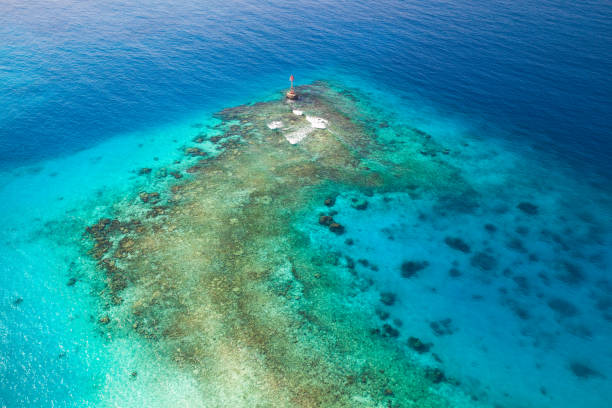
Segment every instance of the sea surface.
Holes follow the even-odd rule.
[[[413,153],[420,160],[445,161],[474,192],[469,205],[445,202],[442,194],[430,195],[425,184],[411,191],[342,193],[336,198],[337,220],[347,228],[342,238],[307,223],[298,227],[311,241],[355,259],[358,272],[382,298],[381,308],[403,346],[414,336],[433,346],[423,355],[407,348],[421,364],[439,366],[454,385],[439,391],[453,401],[456,395],[470,395],[474,404],[494,407],[607,407],[612,399],[612,22],[612,2],[543,0],[443,1],[237,1],[153,0],[143,1],[3,0],[0,4],[0,356],[0,407],[107,407],[224,406],[203,400],[199,379],[166,361],[164,354],[135,334],[115,336],[100,325],[100,287],[90,279],[98,270],[84,243],[85,227],[123,210],[139,191],[175,181],[155,181],[158,169],[175,167],[196,135],[214,130],[216,112],[228,107],[280,98],[292,73],[298,86],[321,82],[360,98],[381,139],[390,149],[408,133],[433,139],[441,151],[418,146]],[[150,176],[138,174],[141,168],[154,168]],[[359,199],[368,202],[366,210],[354,205]]]

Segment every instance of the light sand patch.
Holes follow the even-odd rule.
[[[329,122],[325,119],[319,117],[311,116],[306,116],[306,120],[310,123],[311,127],[300,128],[292,132],[285,134],[285,138],[292,144],[296,144],[305,138],[316,129],[325,129]],[[297,115],[302,115],[303,111],[298,110],[294,110],[293,113]]]
[[[325,129],[328,125],[328,121],[322,118],[318,117],[310,116],[306,116],[307,122],[308,120],[313,128],[321,129]]]
[[[284,135],[287,141],[288,140],[291,144],[295,144],[299,142],[308,136],[315,129],[311,128],[300,128],[298,130]]]
[[[274,121],[267,124],[267,127],[272,130],[281,128],[282,126],[283,128],[283,122],[281,121]]]

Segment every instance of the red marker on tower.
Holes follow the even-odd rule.
[[[294,100],[298,98],[298,96],[294,89],[293,83],[294,81],[294,76],[292,75],[291,74],[289,79],[291,83],[291,85],[290,90],[286,93],[286,97],[289,99]]]

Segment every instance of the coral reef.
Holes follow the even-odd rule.
[[[444,197],[448,210],[473,192],[452,167],[441,161],[425,160],[412,149],[390,148],[377,143],[378,122],[360,109],[359,98],[347,91],[338,92],[321,82],[298,88],[300,99],[292,102],[280,99],[224,109],[215,116],[221,121],[213,137],[198,134],[194,142],[215,144],[218,154],[210,154],[200,147],[184,147],[189,162],[185,178],[179,170],[168,173],[178,180],[168,191],[141,192],[131,205],[118,211],[115,219],[105,218],[86,228],[93,245],[89,253],[97,261],[107,288],[101,294],[107,301],[98,321],[102,329],[116,336],[138,334],[154,344],[159,353],[196,378],[214,406],[341,407],[401,406],[446,407],[450,402],[432,386],[446,379],[440,370],[423,367],[411,360],[396,340],[400,330],[386,323],[374,333],[377,300],[367,293],[367,285],[354,285],[357,276],[353,261],[336,253],[327,253],[304,232],[302,225],[320,225],[329,229],[329,240],[349,229],[332,218],[336,213],[319,214],[320,206],[334,207],[338,193],[364,195],[407,190],[414,185],[425,185],[430,192]],[[402,277],[410,277],[428,266],[428,261],[406,261],[401,268]],[[438,322],[440,335],[451,334],[450,319]],[[396,295],[383,293],[379,301],[391,306]],[[363,199],[351,203],[356,210],[365,210],[369,204]],[[461,243],[453,242],[461,251],[468,252]],[[429,146],[441,151],[431,140]]]

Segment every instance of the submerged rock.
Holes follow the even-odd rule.
[[[526,320],[530,319],[529,309],[521,305],[516,301],[513,299],[507,299],[505,302],[513,313],[520,319],[522,320]]]
[[[405,278],[409,278],[414,276],[418,272],[424,269],[429,266],[429,261],[404,261],[401,266],[401,276]]]
[[[523,236],[525,236],[529,233],[529,229],[525,226],[517,226],[515,229],[515,231],[519,234]]]
[[[430,326],[436,336],[450,335],[454,333],[454,329],[452,327],[452,319],[447,318],[436,321],[432,322],[431,321]]]
[[[408,338],[408,346],[419,353],[425,353],[429,351],[433,344],[431,343],[424,343],[418,338],[412,336]]]
[[[399,337],[400,333],[398,329],[395,328],[389,324],[384,324],[382,329],[382,333],[383,337],[394,337],[392,338]]]
[[[96,259],[100,259],[110,250],[112,246],[112,242],[108,239],[104,237],[96,237],[94,247],[88,252]]]
[[[128,237],[123,237],[119,242],[119,248],[123,249],[124,250],[129,250],[134,246],[135,242],[132,238]]]
[[[397,296],[395,293],[389,292],[382,292],[380,296],[380,301],[384,304],[390,306],[394,304],[396,300]]]
[[[151,210],[147,212],[146,217],[148,218],[152,218],[165,214],[165,212],[167,208],[166,206],[154,206]]]
[[[523,275],[517,275],[519,276],[514,276],[512,279],[516,284],[518,288],[521,292],[526,293],[529,291],[529,283],[527,277]]]
[[[338,235],[340,235],[344,233],[345,229],[342,225],[336,222],[333,222],[333,223],[329,225],[329,230],[334,233]]]
[[[560,264],[560,272],[555,275],[558,279],[568,284],[572,285],[576,285],[584,281],[585,277],[583,272],[580,267],[575,264],[570,262],[565,261]]]
[[[531,215],[536,215],[538,212],[538,207],[535,205],[528,202],[522,202],[517,205],[517,208],[526,214]]]
[[[480,269],[484,271],[489,271],[493,269],[497,266],[497,260],[491,255],[487,253],[483,252],[477,252],[470,260],[471,265]]]
[[[361,199],[353,198],[351,201],[351,207],[358,210],[366,210],[368,206],[368,201]]]
[[[322,215],[319,217],[319,221],[318,221],[320,225],[329,226],[334,223],[333,217],[332,217],[328,215]]]
[[[208,154],[201,149],[197,147],[190,147],[185,149],[185,154],[192,157],[201,156],[205,156]]]
[[[353,270],[355,267],[355,263],[353,259],[353,258],[347,256],[345,257],[346,261],[346,265],[348,269]]]
[[[556,297],[549,299],[548,303],[549,307],[554,311],[561,317],[573,317],[575,316],[580,312],[576,306],[564,299]]]
[[[612,297],[604,295],[597,297],[597,300],[595,306],[601,311],[606,311],[610,309],[612,309]]]
[[[108,228],[108,232],[111,233],[115,233],[121,231],[122,231],[122,227],[123,227],[120,221],[116,219],[113,219],[109,225]]]
[[[443,382],[446,378],[444,373],[441,369],[437,368],[428,368],[426,371],[426,377],[435,384],[437,384]]]
[[[470,252],[470,248],[468,244],[460,238],[456,237],[446,237],[445,239],[445,243],[451,248],[465,253],[469,253]]]
[[[390,317],[390,313],[384,310],[380,309],[376,309],[375,312],[380,319],[382,320],[386,320]]]
[[[147,203],[151,202],[153,204],[159,202],[160,194],[156,192],[149,193],[145,192],[139,192],[139,197],[143,203]]]
[[[526,253],[528,252],[523,243],[521,240],[515,237],[506,242],[506,246],[510,249],[514,250],[520,253]]]
[[[449,270],[449,276],[454,277],[452,278],[456,278],[460,276],[461,276],[461,271],[458,269],[454,267]]]
[[[109,276],[109,279],[107,279],[108,286],[112,293],[117,293],[124,290],[128,285],[127,279],[119,269],[117,272]]]
[[[86,229],[87,232],[95,237],[100,237],[104,235],[106,226],[110,224],[112,222],[110,218],[100,218],[97,223],[91,226],[87,226]]]
[[[598,371],[581,362],[572,362],[569,367],[572,372],[576,377],[584,379],[588,379],[596,377],[603,378],[605,377]]]
[[[329,197],[325,199],[324,204],[329,207],[330,207],[334,206],[335,202],[335,198],[333,197]]]

